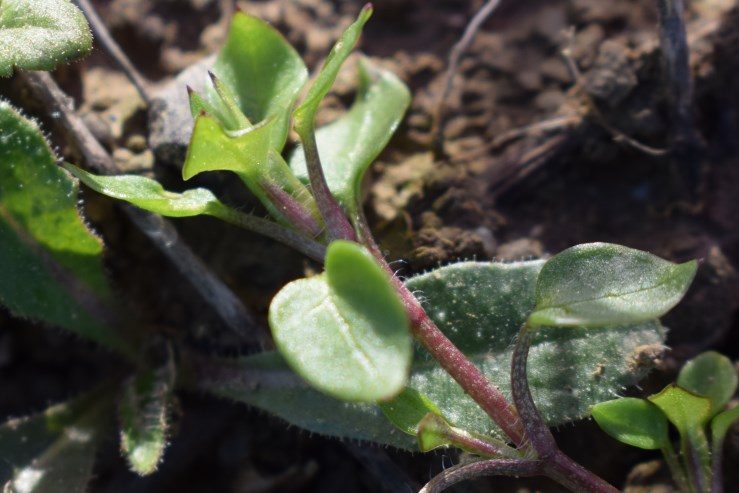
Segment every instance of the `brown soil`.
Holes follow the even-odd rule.
[[[437,147],[432,122],[438,108],[448,53],[483,0],[379,0],[362,41],[361,51],[392,68],[408,83],[415,97],[403,124],[375,166],[367,188],[367,214],[391,260],[404,260],[404,276],[460,259],[519,259],[547,255],[581,242],[608,241],[646,250],[675,261],[702,259],[698,276],[685,301],[666,318],[672,350],[644,388],[654,390],[672,378],[683,361],[709,348],[739,359],[739,199],[739,161],[736,138],[739,133],[739,8],[727,0],[694,0],[687,15],[695,96],[693,108],[696,137],[692,146],[676,139],[674,108],[663,74],[655,2],[566,0],[506,2],[485,23],[459,66],[443,111],[442,144]],[[160,472],[148,480],[128,474],[112,440],[101,458],[92,491],[345,492],[382,490],[377,479],[339,442],[309,436],[257,412],[201,396],[183,396],[183,415]],[[106,239],[110,270],[128,304],[165,333],[179,333],[198,348],[234,354],[228,332],[187,284],[107,200],[86,194],[88,215]],[[230,2],[211,0],[108,0],[95,2],[112,33],[147,78],[162,86],[183,68],[217,49],[225,34]],[[58,77],[78,100],[86,120],[126,169],[151,171],[177,188],[176,169],[157,161],[145,144],[147,114],[132,88],[100,48],[83,64],[58,72]],[[285,282],[314,267],[284,248],[205,219],[176,223],[196,251],[218,272],[262,321],[271,297]],[[93,368],[107,367],[95,351],[33,327],[17,326],[0,340],[15,352],[8,365],[15,383],[26,382],[36,394],[17,396],[2,413],[22,413],[67,396],[95,380],[80,374],[78,362],[87,358]],[[304,55],[311,68],[316,67],[341,31],[352,21],[363,2],[354,0],[240,1],[242,9],[272,22]],[[659,456],[624,447],[605,437],[592,423],[583,421],[558,431],[565,451],[619,487],[633,482],[633,491],[659,490],[660,468],[643,464],[629,476],[632,467]],[[408,476],[421,484],[452,461],[444,453],[417,457],[389,451]],[[548,481],[479,480],[462,486],[458,491],[562,491]],[[739,484],[739,431],[735,427],[726,456],[727,484]],[[328,119],[350,100],[352,78],[340,81],[321,118]],[[560,52],[567,47],[582,76],[576,82]],[[71,361],[58,355],[67,347],[81,354],[60,380],[57,375]],[[207,183],[230,193],[231,186],[219,179]],[[27,362],[46,360],[42,370]],[[640,149],[632,140],[657,151]]]

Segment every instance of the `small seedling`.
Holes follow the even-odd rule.
[[[360,188],[365,171],[389,141],[410,102],[409,90],[395,75],[361,59],[357,99],[343,117],[316,131],[315,116],[372,12],[369,4],[339,39],[299,105],[293,108],[309,77],[297,52],[269,25],[240,11],[234,16],[229,37],[214,66],[205,91],[188,90],[195,127],[182,173],[184,180],[208,171],[232,171],[267,209],[269,219],[247,214],[202,187],[175,194],[144,176],[96,176],[68,163],[63,167],[94,190],[159,214],[175,217],[206,215],[270,236],[326,266],[322,274],[288,283],[272,300],[268,317],[277,350],[232,360],[202,355],[180,341],[165,365],[153,366],[128,348],[142,345],[94,316],[88,330],[66,322],[64,316],[40,317],[118,349],[142,369],[122,383],[119,417],[124,455],[138,474],[151,474],[161,461],[168,438],[168,417],[175,385],[226,396],[255,405],[310,431],[423,451],[452,446],[474,453],[477,460],[451,468],[424,487],[423,492],[436,492],[462,480],[484,475],[548,476],[574,492],[613,492],[617,490],[564,455],[555,443],[548,427],[585,417],[588,409],[641,378],[647,369],[637,363],[640,348],[662,346],[665,333],[657,319],[679,302],[696,273],[696,261],[676,265],[647,253],[616,245],[598,243],[575,246],[549,259],[514,263],[462,262],[402,281],[395,275],[375,241],[363,213]],[[4,176],[0,184],[0,232],[18,243],[33,244],[39,258],[12,264],[29,270],[42,265],[59,292],[71,279],[96,282],[97,271],[77,273],[38,231],[39,210],[24,216],[24,188],[38,177],[7,170],[35,166],[41,155],[60,192],[74,202],[74,184],[53,162],[53,155],[34,125],[3,103],[0,115],[22,132],[23,139],[3,138]],[[89,462],[106,410],[83,401],[63,406],[56,430],[71,426],[93,427],[82,447],[62,431],[43,435],[56,452],[76,444]],[[11,485],[32,492],[47,472],[33,469],[42,447],[15,459]],[[0,443],[13,443],[21,432],[49,425],[51,413],[0,427]],[[85,295],[64,303],[82,314],[96,314]],[[2,302],[20,316],[32,313],[9,293],[2,292]],[[291,127],[300,138],[301,147],[284,155]],[[65,491],[83,491],[89,468],[84,476]],[[94,244],[88,261],[99,262],[99,243]],[[104,398],[92,399],[111,405],[112,393],[101,391]],[[24,147],[29,139],[38,139],[32,154]],[[42,211],[51,216],[58,207],[55,202]],[[41,456],[49,460],[68,460],[71,456]]]
[[[729,359],[717,352],[706,352],[687,362],[681,370],[676,383],[669,385],[658,393],[644,399],[626,398],[604,402],[593,406],[592,416],[605,432],[622,442],[643,449],[661,451],[671,471],[674,481],[684,493],[714,493],[723,491],[722,478],[722,455],[724,439],[731,424],[739,418],[739,406],[725,410],[727,404],[736,391],[738,383],[736,369]],[[675,452],[668,432],[669,422],[675,427],[679,436],[679,454]]]

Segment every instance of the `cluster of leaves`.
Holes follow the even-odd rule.
[[[736,392],[739,381],[735,367],[728,358],[715,352],[706,352],[687,362],[681,370],[675,384],[670,384],[658,393],[645,399],[625,398],[599,403],[593,407],[592,414],[596,421],[607,433],[624,443],[644,449],[661,450],[677,484],[684,493],[704,493],[721,491],[721,463],[724,440],[731,424],[739,418],[739,406],[724,411],[726,405]],[[668,432],[668,422],[674,426],[679,433],[680,455],[674,451]]]
[[[132,360],[140,370],[128,379],[41,414],[0,426],[0,447],[13,447],[12,470],[0,470],[0,480],[11,479],[15,490],[40,492],[54,484],[68,491],[83,491],[93,463],[97,439],[109,425],[109,409],[117,404],[122,450],[134,471],[145,476],[157,468],[168,440],[168,422],[176,385],[202,390],[258,406],[303,428],[323,434],[421,450],[452,445],[486,456],[530,460],[530,450],[510,448],[506,435],[434,358],[412,340],[415,321],[409,317],[409,301],[398,293],[420,292],[430,321],[511,400],[516,385],[533,394],[537,414],[550,426],[587,416],[590,408],[637,381],[649,368],[639,364],[643,347],[663,347],[664,331],[657,319],[681,299],[695,274],[696,262],[676,265],[644,252],[609,244],[579,245],[546,260],[510,263],[465,262],[440,268],[402,282],[390,275],[362,218],[360,185],[367,168],[389,141],[411,99],[407,88],[397,77],[365,60],[359,62],[357,99],[343,117],[314,132],[315,116],[372,12],[367,6],[337,42],[317,76],[307,87],[308,71],[296,51],[269,25],[240,11],[234,16],[227,41],[209,75],[211,83],[203,93],[189,92],[195,127],[182,173],[185,180],[205,171],[231,171],[263,203],[271,218],[254,217],[220,201],[211,191],[199,187],[177,194],[144,176],[96,176],[68,163],[63,166],[92,189],[162,215],[177,217],[208,215],[268,235],[325,264],[325,273],[286,284],[270,305],[269,321],[278,350],[232,360],[199,355],[178,347],[179,367],[170,356],[165,364],[140,361],[141,341],[128,338],[100,265],[101,242],[84,227],[76,208],[76,182],[55,164],[56,159],[37,126],[6,103],[0,103],[0,278],[25,280],[19,287],[0,283],[0,300],[16,316],[34,318],[96,341]],[[511,366],[523,344],[530,369],[511,378]],[[303,145],[285,155],[291,122]],[[297,109],[292,108],[303,90],[306,94]],[[1,2],[0,14],[16,2]]]

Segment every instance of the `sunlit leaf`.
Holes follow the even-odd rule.
[[[280,152],[284,146],[287,136],[290,112],[299,92],[307,79],[307,70],[300,56],[278,31],[262,20],[242,12],[238,12],[233,16],[226,44],[219,53],[213,71],[233,95],[241,110],[248,120],[256,124],[272,118],[274,123],[269,130],[270,147]],[[220,118],[228,112],[226,105],[210,85],[205,96],[216,109],[216,117]]]
[[[410,92],[403,82],[389,71],[374,67],[367,60],[359,64],[360,85],[355,102],[346,114],[332,123],[319,129],[316,133],[317,142],[326,181],[332,193],[343,206],[351,211],[358,206],[360,199],[360,184],[365,171],[387,144],[400,122],[410,101]],[[299,147],[292,154],[289,161],[290,167],[306,182],[308,177],[303,149]]]
[[[601,428],[612,437],[626,444],[644,449],[661,449],[669,445],[668,428],[667,418],[658,407],[646,400],[635,398],[623,398],[595,404],[592,409],[592,416]]]
[[[674,264],[648,253],[613,244],[593,243],[572,247],[548,260],[539,278],[536,297],[536,307],[529,319],[532,325],[571,326],[598,326],[634,323],[661,317],[681,300],[695,275],[697,263],[692,261],[681,264]]]
[[[14,67],[26,70],[53,70],[58,64],[67,63],[86,55],[92,48],[92,36],[85,18],[81,11],[68,0],[1,0],[0,5],[0,78],[12,75]]]
[[[393,288],[387,275],[367,251],[356,243],[337,241],[330,244],[326,256],[326,273],[320,275],[291,282],[274,297],[269,312],[269,319],[276,345],[290,366],[315,387],[331,395],[350,401],[374,401],[390,399],[399,393],[407,382],[412,350],[408,319],[404,308]]]
[[[302,136],[313,127],[319,104],[330,90],[337,76],[342,65],[358,42],[363,27],[372,14],[372,7],[368,3],[361,11],[356,21],[348,27],[333,47],[320,71],[310,87],[303,101],[293,114],[295,130]]]
[[[0,300],[15,316],[26,317],[66,329],[115,349],[124,349],[123,343],[114,331],[110,293],[102,264],[102,243],[85,225],[77,212],[77,185],[56,163],[56,159],[36,124],[17,113],[8,103],[0,101],[0,280]]]

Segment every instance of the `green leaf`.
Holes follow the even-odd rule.
[[[170,217],[187,217],[208,214],[216,207],[223,206],[209,190],[201,188],[189,190],[182,193],[175,193],[164,190],[160,183],[152,179],[146,177],[135,175],[101,176],[91,174],[73,165],[65,163],[64,167],[89,187],[100,193],[117,199],[124,200],[143,209]]]
[[[44,412],[26,418],[11,420],[0,426],[0,480],[0,484],[10,480],[13,491],[20,493],[56,493],[61,491],[72,493],[85,493],[91,475],[98,443],[102,435],[101,428],[110,409],[110,396],[101,396],[98,394],[51,407]]]
[[[696,394],[708,397],[711,402],[711,414],[716,415],[721,411],[735,393],[739,380],[734,366],[729,358],[714,351],[709,351],[701,354],[684,365],[679,374],[677,381],[679,386]]]
[[[720,413],[713,418],[711,422],[711,436],[714,443],[723,443],[724,438],[733,423],[739,419],[739,405],[733,408]]]
[[[693,393],[674,384],[670,384],[657,394],[648,397],[649,400],[662,410],[668,419],[678,430],[681,434],[688,433],[694,430],[701,430],[710,419],[711,403],[707,397],[700,396]]]
[[[126,347],[114,331],[110,293],[102,264],[102,243],[88,229],[78,215],[76,183],[56,163],[56,159],[36,124],[17,113],[8,103],[0,101],[0,278],[7,281],[0,284],[0,300],[15,316],[31,318],[66,329],[115,349]]]
[[[252,122],[261,122],[271,119],[275,121],[269,130],[269,145],[278,152],[282,150],[287,137],[290,112],[299,92],[307,80],[307,70],[299,55],[278,31],[265,22],[242,12],[237,12],[233,17],[228,37],[225,45],[218,55],[213,72],[228,88],[244,114]],[[217,110],[216,117],[220,118],[227,113],[226,105],[211,87],[205,96]]]
[[[310,386],[292,372],[278,352],[265,352],[235,360],[210,360],[207,369],[201,370],[196,382],[197,389],[251,405],[277,416],[296,426],[314,433],[345,439],[363,440],[408,450],[416,450],[415,440],[392,425],[376,404],[346,402],[329,396]]]
[[[121,426],[121,450],[128,460],[131,470],[143,476],[155,472],[162,458],[167,442],[169,414],[172,398],[174,376],[171,366],[166,366],[156,371],[149,371],[135,376],[125,384],[124,391],[120,404],[119,411]]]
[[[81,11],[68,0],[1,0],[0,5],[0,77],[7,77],[12,75],[14,67],[26,70],[53,70],[58,64],[70,62],[88,54],[92,46],[92,36],[84,16]]]
[[[387,144],[400,122],[410,102],[410,92],[403,82],[389,71],[374,67],[365,59],[359,66],[360,85],[356,99],[349,111],[336,121],[319,129],[316,133],[317,143],[326,180],[331,192],[344,207],[352,210],[357,208],[360,201],[360,187],[363,176],[369,166]],[[308,173],[302,148],[297,148],[291,155],[289,165],[302,180],[307,181]]]
[[[467,262],[450,265],[410,279],[405,284],[422,299],[429,315],[439,327],[481,370],[496,385],[506,394],[510,396],[510,370],[513,341],[535,305],[536,280],[545,262],[538,260],[517,263]],[[636,383],[651,368],[642,364],[642,357],[660,349],[664,339],[664,332],[656,320],[628,326],[598,330],[579,328],[557,331],[538,331],[532,335],[528,376],[533,397],[546,422],[553,426],[588,416],[590,406],[608,399],[625,387]],[[498,428],[423,349],[417,348],[409,386],[426,395],[440,408],[444,417],[453,425],[481,435],[497,434]]]
[[[462,430],[455,429],[442,417],[434,413],[428,413],[420,422],[417,427],[418,447],[421,452],[427,452],[438,448],[447,447],[453,444],[452,435]]]
[[[391,399],[401,391],[407,382],[412,353],[412,346],[407,315],[387,275],[367,250],[355,243],[344,241],[335,241],[329,245],[326,256],[326,274],[290,282],[275,296],[269,310],[269,319],[276,345],[290,366],[300,375],[317,388],[333,396],[350,401],[374,401]]]
[[[311,194],[303,183],[296,178],[284,160],[270,145],[271,128],[277,123],[273,120],[242,131],[228,132],[213,118],[207,115],[202,115],[197,118],[186,160],[182,172],[185,180],[205,171],[216,171],[225,170],[235,172],[276,219],[284,224],[291,225],[290,218],[286,217],[280,204],[275,202],[270,191],[280,190],[297,201],[314,220],[320,224],[320,215]]]
[[[302,136],[313,127],[319,104],[330,90],[342,65],[358,42],[363,27],[372,14],[372,6],[368,3],[362,9],[355,22],[351,24],[334,45],[319,73],[311,85],[303,101],[293,114],[295,131]]]
[[[405,433],[415,436],[418,430],[418,424],[427,414],[431,413],[440,415],[441,412],[435,404],[427,397],[414,389],[406,387],[400,394],[390,401],[379,404],[380,408],[386,417],[399,429]]]
[[[593,243],[572,247],[551,258],[542,270],[537,286],[536,307],[529,320],[532,325],[567,326],[598,326],[635,323],[660,317],[677,304],[685,294],[695,274],[697,263],[692,261],[681,264],[674,264],[648,253],[613,244]]]
[[[668,428],[667,418],[655,405],[644,399],[632,398],[623,398],[595,404],[592,408],[592,416],[601,428],[612,437],[626,444],[643,449],[661,449],[669,445]]]

